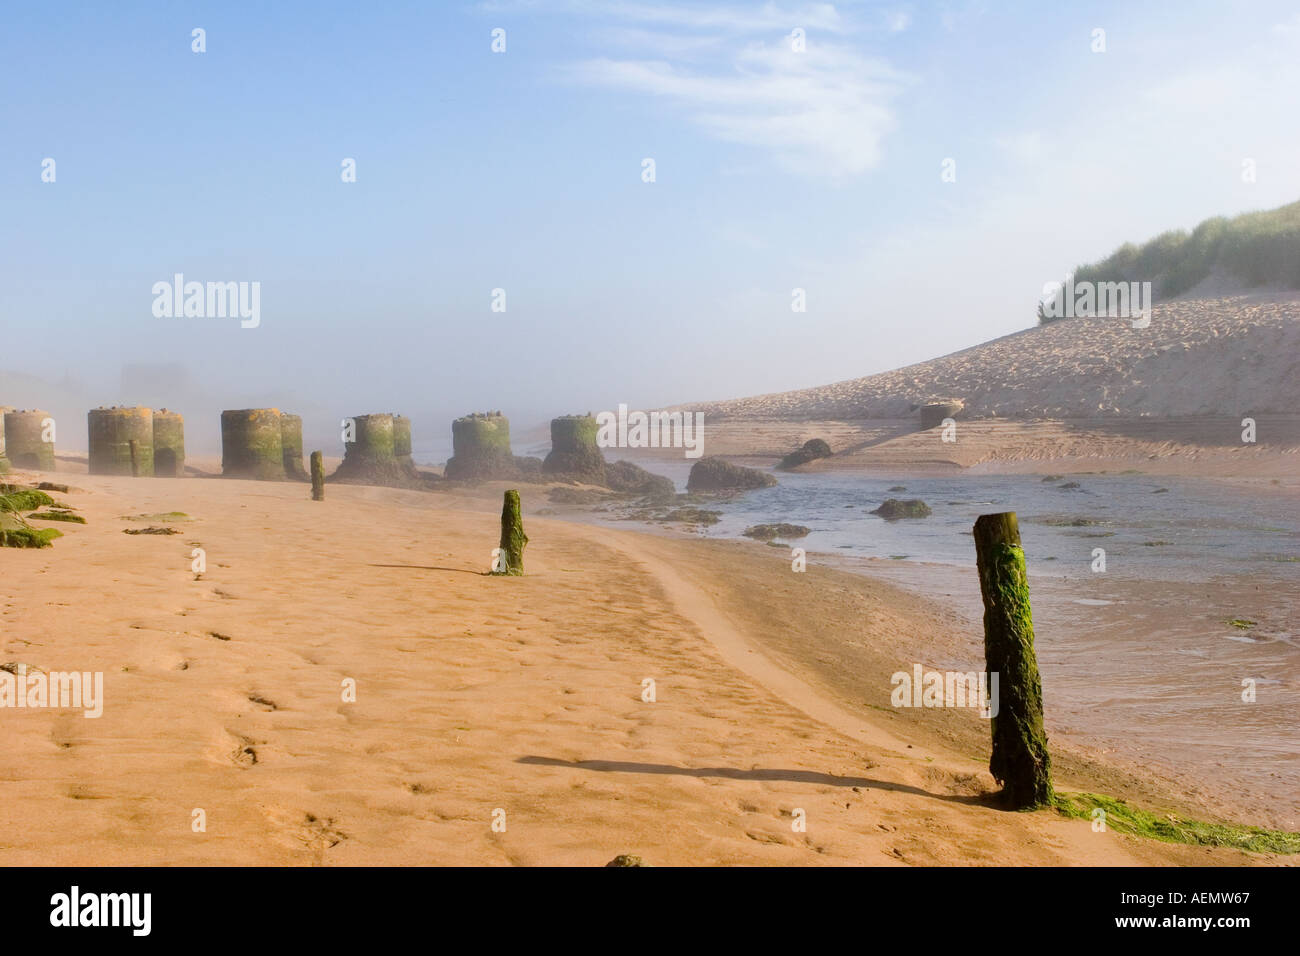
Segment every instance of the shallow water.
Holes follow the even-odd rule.
[[[809,563],[823,561],[892,581],[964,614],[977,634],[982,610],[970,527],[981,513],[1017,511],[1031,582],[1036,638],[1050,728],[1129,759],[1162,766],[1224,796],[1247,794],[1281,826],[1300,828],[1300,646],[1296,631],[1300,611],[1300,517],[1285,494],[1254,491],[1221,481],[1136,475],[1074,475],[1050,483],[1037,476],[970,476],[889,479],[831,474],[780,474],[780,485],[703,506],[723,513],[718,524],[697,531],[702,536],[732,538],[753,524],[787,522],[812,528],[807,536],[783,544],[807,549]],[[868,512],[888,497],[923,499],[934,510],[930,518],[886,521]],[[684,485],[690,463],[671,461],[646,465]],[[610,512],[580,519],[627,527]],[[1105,548],[1105,572],[1094,571],[1094,548]],[[1254,681],[1256,701],[1241,700],[1245,680]],[[1234,617],[1255,622],[1246,630],[1229,625]],[[952,662],[967,670],[976,662]]]
[[[1254,495],[1220,482],[1141,475],[1074,475],[1048,483],[1037,476],[963,476],[896,479],[827,474],[780,474],[779,485],[705,507],[723,512],[720,522],[708,528],[708,536],[737,537],[750,525],[783,522],[808,526],[812,533],[796,542],[809,551],[842,551],[854,556],[941,563],[974,568],[975,556],[970,531],[977,516],[987,513],[1016,510],[1030,571],[1091,575],[1095,548],[1105,549],[1107,575],[1138,580],[1198,581],[1213,576],[1266,571],[1300,581],[1300,516],[1281,495]],[[930,518],[887,521],[868,513],[889,497],[924,500],[934,512]],[[674,478],[682,489],[690,465],[667,461],[649,467]]]

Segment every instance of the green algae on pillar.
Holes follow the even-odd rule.
[[[394,418],[392,414],[380,413],[354,416],[355,432],[354,439],[345,450],[345,458],[368,464],[390,463],[395,457]]]
[[[5,436],[4,427],[4,415],[14,409],[8,406],[0,406],[0,475],[8,473],[10,469],[10,464],[6,456]]]
[[[457,419],[452,423],[453,441],[453,457],[448,460],[445,469],[446,477],[456,479],[489,479],[516,475],[518,470],[510,446],[509,420],[498,412],[476,413]]]
[[[280,418],[282,453],[285,474],[287,478],[294,480],[306,480],[308,476],[303,466],[303,449],[302,420],[300,416],[286,413],[282,413]]]
[[[544,473],[568,475],[591,484],[604,485],[606,478],[606,464],[597,442],[598,426],[595,418],[589,415],[571,415],[554,418],[550,425],[552,448],[541,466]]]
[[[412,452],[412,431],[411,422],[408,417],[394,413],[392,417],[393,425],[393,455],[403,464],[413,465]]]
[[[45,439],[52,437],[53,418],[47,411],[36,409],[5,412],[6,455],[13,467],[43,471],[55,471],[54,441]]]
[[[90,474],[113,475],[152,476],[154,472],[154,417],[151,409],[142,407],[115,407],[109,408],[102,407],[90,410],[87,416],[89,449],[88,454],[88,469]]]
[[[280,412],[277,408],[259,409],[225,410],[221,415],[222,437],[222,463],[224,476],[265,480],[279,480],[285,478]]]
[[[185,447],[184,440],[184,420],[182,415],[163,408],[153,412],[153,456],[154,474],[158,477],[182,477],[184,473]]]
[[[529,539],[524,532],[522,520],[520,498],[517,490],[506,490],[504,494],[503,507],[501,519],[500,554],[500,570],[494,570],[494,574],[517,576],[523,576],[523,551]]]
[[[410,451],[410,421],[402,416],[388,413],[358,415],[349,420],[352,424],[352,440],[346,442],[343,462],[330,477],[331,481],[409,488],[424,487],[427,482],[414,466]]]
[[[1015,512],[980,515],[973,528],[983,605],[987,680],[998,676],[997,693],[993,697],[991,774],[1003,787],[1002,796],[1012,809],[1032,809],[1050,805],[1054,799],[1047,740],[1043,724],[1042,686],[1036,660],[1026,567]]]
[[[310,468],[312,491],[312,501],[324,501],[324,488],[325,478],[322,451],[312,451],[310,458]]]

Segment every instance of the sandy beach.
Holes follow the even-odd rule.
[[[501,483],[453,494],[333,485],[319,504],[297,483],[91,476],[65,459],[53,479],[74,487],[63,498],[88,520],[42,551],[0,551],[0,623],[4,661],[36,668],[104,672],[103,717],[55,709],[11,711],[3,744],[0,864],[597,865],[629,852],[654,865],[727,864],[820,865],[1037,864],[1057,865],[1288,864],[1291,858],[1172,844],[1107,832],[1050,811],[1011,813],[993,807],[986,723],[969,710],[890,709],[871,704],[862,687],[887,687],[898,659],[962,658],[980,640],[959,617],[883,581],[816,565],[793,575],[787,558],[738,543],[679,540],[541,518],[542,486],[522,486],[529,543],[524,578],[486,576],[499,528]],[[1053,749],[1058,790],[1105,792],[1146,807],[1229,819],[1235,808],[1081,748]],[[174,536],[123,534],[150,524],[177,528]],[[206,551],[206,574],[190,571],[194,547]],[[642,700],[645,679],[654,680],[655,702]],[[355,703],[342,700],[346,681],[355,681]],[[196,808],[206,817],[204,833],[192,828]]]

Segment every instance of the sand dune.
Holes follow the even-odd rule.
[[[829,693],[798,667],[799,643],[754,625],[752,614],[775,621],[799,607],[807,634],[838,626],[820,609],[852,609],[864,647],[952,643],[951,621],[884,585],[816,567],[799,577],[738,544],[710,552],[690,543],[528,517],[527,577],[484,577],[497,532],[500,488],[443,495],[335,485],[315,504],[302,485],[195,479],[130,479],[68,474],[78,490],[65,497],[88,518],[48,550],[0,553],[0,623],[4,659],[50,670],[103,670],[106,701],[99,720],[60,710],[8,711],[3,742],[0,861],[7,864],[602,864],[619,853],[637,853],[653,864],[1230,863],[1278,862],[1268,857],[1171,845],[1106,833],[1050,813],[1006,813],[990,807],[979,720],[972,715],[888,715]],[[147,519],[182,529],[177,536],[125,536],[129,516],[175,511],[190,519]],[[1118,791],[1125,778],[1100,772],[1076,784]],[[205,548],[208,572],[197,579],[190,569],[192,547]],[[657,702],[640,699],[645,678],[656,681]],[[791,829],[796,808],[807,812],[807,832]],[[206,813],[206,832],[191,829],[194,809]],[[347,679],[356,681],[356,703],[341,700]],[[491,829],[495,810],[505,811],[505,832]],[[529,511],[543,499],[524,494]]]
[[[688,405],[711,421],[727,418],[853,420],[906,418],[920,404],[946,398],[961,398],[968,418],[1043,418],[1047,419],[1218,416],[1295,412],[1300,396],[1300,293],[1267,292],[1211,298],[1183,298],[1155,305],[1149,326],[1139,330],[1121,318],[1072,318],[1029,329],[938,358],[896,370],[824,386],[729,401]]]

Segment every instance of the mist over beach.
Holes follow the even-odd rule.
[[[0,864],[8,867],[226,867],[600,866],[1267,867],[1295,866],[1300,832],[1300,126],[1300,23],[1293,5],[953,4],[492,1],[461,4],[65,7],[6,11],[0,37],[6,280],[0,315]],[[79,897],[63,886],[49,925],[74,927]],[[1094,887],[1088,905],[1119,919],[1129,912]]]

